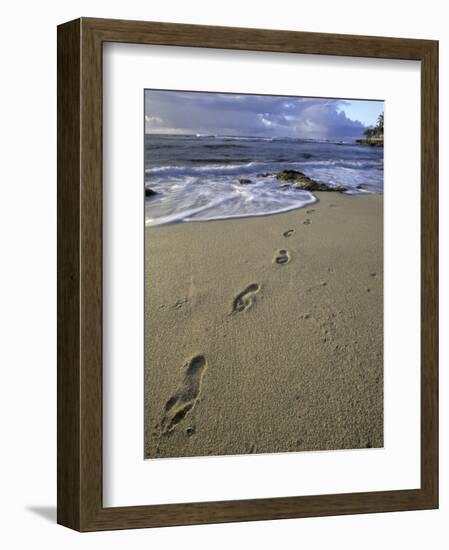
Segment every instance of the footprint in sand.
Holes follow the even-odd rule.
[[[313,213],[316,211],[314,209],[310,209],[305,212],[309,214],[311,213]]]
[[[288,230],[283,233],[283,236],[287,238],[291,236],[294,232],[293,228]]]
[[[288,251],[286,250],[280,250],[278,254],[274,259],[274,262],[280,265],[282,265],[289,262],[290,260],[290,255]]]
[[[165,435],[172,431],[176,426],[180,422],[184,419],[187,413],[193,409],[197,402],[200,394],[202,379],[207,367],[206,358],[202,355],[197,355],[187,362],[184,366],[184,376],[183,381],[176,393],[168,399],[165,405],[163,418],[160,425],[161,433]]]
[[[233,306],[232,313],[242,312],[250,308],[254,304],[255,300],[255,296],[260,289],[260,286],[256,283],[252,283],[236,296],[233,302]]]
[[[310,219],[306,219],[303,223],[303,224],[308,225],[312,222],[311,221]]]

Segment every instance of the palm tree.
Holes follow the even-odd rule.
[[[378,137],[383,137],[384,133],[384,113],[381,113],[378,117],[377,121],[376,126],[374,129],[375,131],[375,135],[380,136]]]

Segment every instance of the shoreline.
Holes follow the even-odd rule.
[[[281,213],[223,220],[194,221],[145,227],[145,458],[177,457],[383,447],[383,193],[351,195],[316,191],[318,202]]]
[[[317,191],[312,193],[316,200],[307,204],[297,206],[284,210],[280,211],[255,214],[243,214],[240,216],[234,216],[211,218],[206,220],[202,219],[197,220],[193,219],[189,220],[185,220],[181,219],[159,224],[148,224],[148,220],[145,218],[145,229],[152,227],[163,227],[180,224],[205,223],[219,221],[234,221],[243,220],[249,218],[269,217],[289,213],[298,210],[308,209],[309,208],[320,203],[319,195],[329,194]],[[365,197],[371,195],[378,195],[383,196],[384,192],[377,192],[373,191],[353,193],[340,193],[337,191],[330,191],[330,193],[338,193],[347,197]]]

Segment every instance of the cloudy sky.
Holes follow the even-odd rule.
[[[252,95],[146,90],[145,97],[145,132],[150,133],[167,133],[228,135],[293,137],[313,139],[353,139],[361,136],[366,128],[375,125],[378,116],[384,109],[383,101],[372,101]]]

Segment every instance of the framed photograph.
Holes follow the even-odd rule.
[[[438,374],[437,337],[438,257],[438,43],[433,41],[81,18],[58,27],[58,523],[80,531],[86,531],[427,509],[438,507]]]

